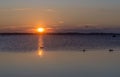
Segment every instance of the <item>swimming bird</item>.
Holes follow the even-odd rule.
[[[113,52],[114,50],[113,49],[109,49],[109,52]]]
[[[114,37],[116,37],[116,35],[111,36]]]
[[[83,49],[82,51],[85,52],[87,50]]]

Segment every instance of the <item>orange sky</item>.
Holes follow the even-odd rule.
[[[12,32],[10,31],[17,32],[25,32],[30,31],[37,28],[38,27],[44,27],[57,30],[58,28],[61,29],[69,29],[74,28],[78,29],[78,26],[80,29],[87,26],[93,29],[98,28],[96,29],[112,28],[116,28],[120,27],[120,21],[119,23],[120,17],[120,8],[119,10],[120,5],[120,1],[116,0],[118,1],[110,0],[112,1],[107,0],[103,1],[105,0],[98,1],[100,0],[66,0],[62,1],[54,0],[48,1],[50,0],[39,0],[41,1],[35,0],[25,0],[27,1],[21,0],[12,0],[10,1],[6,0],[2,1],[4,0],[0,1],[0,28],[1,32]]]

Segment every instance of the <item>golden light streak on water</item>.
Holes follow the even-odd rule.
[[[42,57],[44,54],[43,48],[44,48],[43,40],[43,36],[41,34],[38,39],[38,56]]]

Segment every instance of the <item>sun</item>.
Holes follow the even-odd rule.
[[[38,28],[37,31],[41,33],[45,31],[45,29],[43,28]]]

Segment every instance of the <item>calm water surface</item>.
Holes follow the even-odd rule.
[[[95,35],[88,36],[82,35],[75,35],[71,36],[69,35],[65,36],[61,35],[62,36],[52,35],[41,36],[29,35],[18,35],[16,36],[0,36],[0,77],[120,77],[120,36],[118,36],[114,38],[109,35],[105,36]],[[113,52],[109,52],[109,48],[114,50]],[[82,51],[85,50],[84,52]]]

